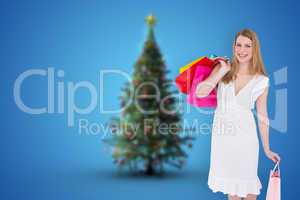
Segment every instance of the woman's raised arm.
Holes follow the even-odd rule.
[[[231,67],[229,62],[225,62],[221,60],[220,59],[220,64],[216,65],[209,76],[203,81],[198,84],[196,90],[196,95],[199,99],[200,98],[208,96],[213,89],[227,72],[229,71]]]

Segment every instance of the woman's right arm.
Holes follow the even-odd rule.
[[[227,63],[221,60],[220,59],[220,64],[216,65],[208,77],[203,81],[198,84],[196,90],[196,96],[199,98],[205,97],[209,95],[210,93],[215,87],[225,74],[229,71],[231,67],[229,62],[227,62]]]

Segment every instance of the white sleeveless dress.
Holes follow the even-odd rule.
[[[222,192],[225,194],[236,195],[240,197],[245,197],[249,194],[260,194],[260,190],[262,186],[258,176],[259,143],[256,124],[252,110],[258,97],[262,94],[265,88],[269,86],[269,77],[262,75],[255,75],[235,96],[235,91],[233,81],[227,84],[219,82],[217,90],[217,102],[218,104],[215,111],[213,122],[211,144],[210,166],[208,178],[208,187],[214,192]]]

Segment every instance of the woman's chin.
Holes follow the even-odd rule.
[[[239,59],[238,57],[238,62],[241,64],[245,64],[250,63],[251,59],[245,58],[247,59]]]

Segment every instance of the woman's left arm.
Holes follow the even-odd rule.
[[[258,97],[256,102],[257,114],[259,129],[262,140],[264,152],[265,152],[266,156],[274,162],[280,161],[280,157],[277,153],[273,152],[270,150],[269,139],[269,121],[267,107],[267,102],[269,86],[264,89],[264,92]]]

